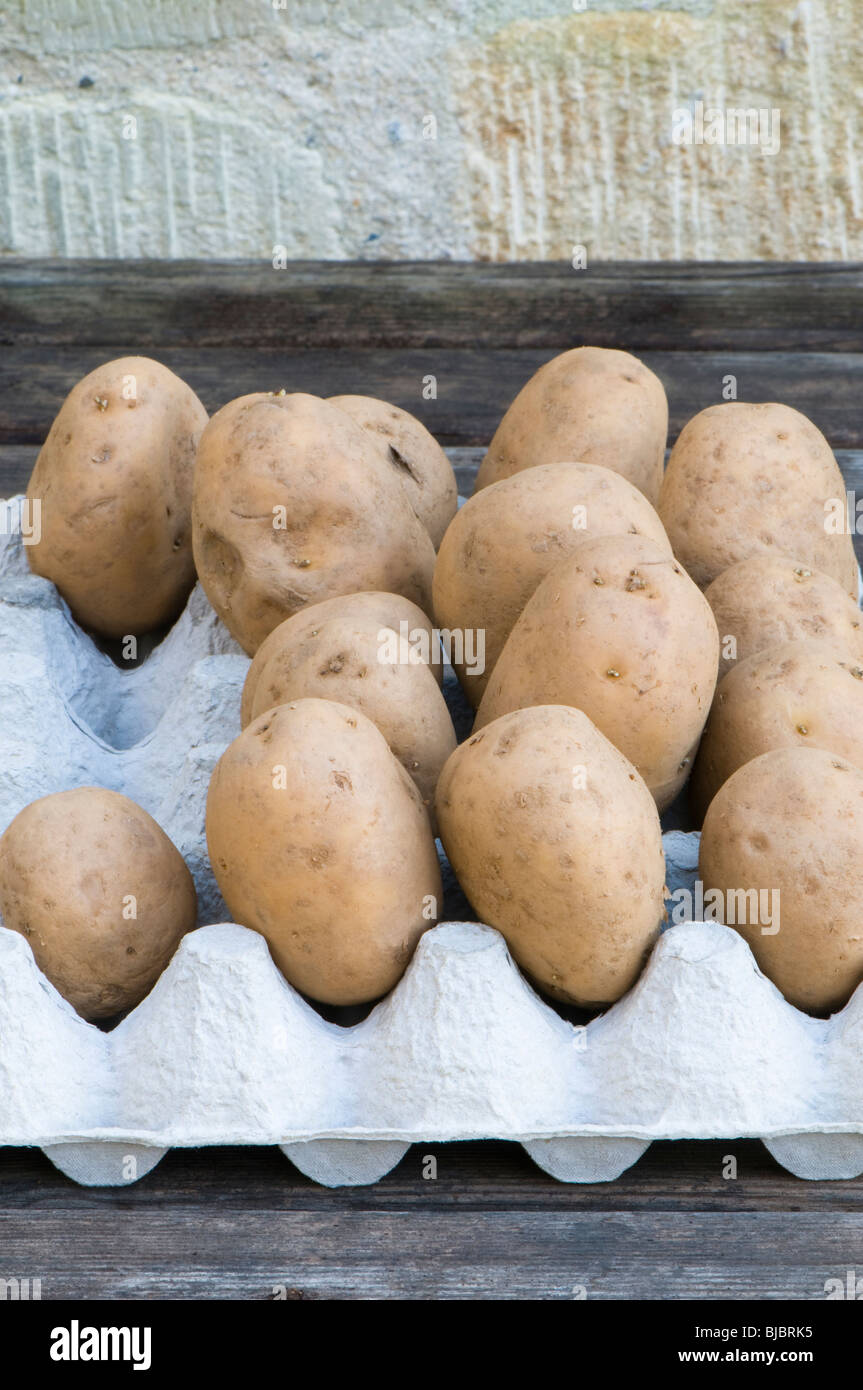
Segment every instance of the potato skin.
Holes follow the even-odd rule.
[[[563,704],[580,708],[638,769],[662,811],[685,784],[713,695],[718,664],[718,635],[710,606],[674,558],[647,538],[628,536],[586,540],[540,584],[514,627],[495,668],[478,711],[475,730],[480,729],[507,711],[535,704]]]
[[[856,601],[858,573],[850,534],[832,534],[825,528],[825,503],[838,498],[844,506],[845,485],[830,446],[815,425],[798,411],[779,403],[726,402],[700,411],[683,429],[671,453],[662,486],[658,510],[678,560],[702,589],[730,566],[753,555],[780,554],[833,577]]]
[[[860,903],[863,892],[863,771],[835,754],[812,746],[775,749],[744,764],[724,785],[710,804],[701,838],[699,870],[705,891],[760,890],[779,893],[779,932],[763,934],[764,921],[730,922],[747,940],[760,967],[795,1007],[824,1013],[842,1008],[863,976],[863,938],[860,931]],[[742,915],[737,904],[733,915]]]
[[[201,439],[196,467],[193,508],[193,546],[198,573],[209,600],[234,637],[250,656],[274,627],[307,605],[335,595],[376,589],[403,595],[430,613],[434,547],[379,445],[342,410],[316,397],[300,394],[255,394],[230,402],[212,418]]]
[[[267,709],[305,697],[330,699],[359,710],[376,725],[417,786],[428,813],[434,815],[434,790],[441,768],[457,742],[448,709],[431,667],[423,662],[382,662],[379,657],[381,631],[390,630],[398,637],[401,619],[409,624],[408,631],[431,627],[419,608],[398,596],[368,593],[337,597],[306,608],[274,629],[259,648],[246,675],[240,716],[244,728]]]
[[[406,492],[416,515],[428,532],[436,550],[458,506],[458,487],[453,469],[443,450],[428,430],[410,413],[386,401],[359,395],[342,395],[328,398],[329,402],[347,413],[380,443],[391,466]]]
[[[362,713],[333,701],[307,698],[273,708],[250,723],[225,752],[213,773],[208,796],[206,824],[211,866],[235,921],[264,935],[276,964],[299,991],[330,1005],[365,1003],[387,993],[401,977],[423,931],[433,924],[443,894],[436,849],[418,791],[376,727]]]
[[[462,662],[455,668],[469,701],[477,707],[511,629],[542,579],[586,539],[606,535],[643,535],[672,554],[659,517],[643,495],[620,474],[595,464],[561,463],[534,466],[481,490],[462,507],[450,525],[440,547],[434,573],[433,598],[436,620],[441,629],[483,630],[485,634],[485,671],[472,675]]]
[[[474,492],[532,466],[573,460],[600,465],[622,474],[656,506],[662,479],[668,424],[668,405],[660,379],[637,358],[627,352],[587,346],[564,352],[542,366],[520,391],[502,419],[479,470]]]
[[[149,814],[122,794],[100,788],[86,787],[45,796],[25,807],[8,826],[0,842],[0,912],[5,926],[26,936],[37,964],[52,984],[86,1020],[107,1018],[136,1006],[146,996],[170,960],[183,935],[196,926],[196,893],[191,874],[177,849]],[[128,895],[134,896],[136,917],[127,921]]]
[[[800,639],[823,641],[863,665],[863,616],[857,604],[834,578],[785,557],[765,554],[751,557],[724,570],[705,590],[705,597],[713,610],[720,636],[720,680],[740,662],[782,642]],[[736,659],[723,655],[723,645],[727,637],[733,637],[736,644]]]
[[[39,542],[25,547],[31,571],[55,583],[79,624],[109,638],[137,635],[166,624],[178,616],[195,582],[190,520],[195,454],[208,415],[195,394],[180,378],[156,361],[139,356],[110,361],[85,376],[70,392],[55,419],[35,465],[27,489],[27,498],[42,502],[42,533]],[[124,398],[127,379],[134,378],[135,398]]]
[[[692,780],[693,805],[701,817],[721,786],[741,765],[774,748],[818,746],[863,767],[863,667],[826,644],[803,640],[777,644],[738,664],[719,684],[698,752]]]
[[[481,920],[501,931],[521,968],[554,997],[589,1008],[611,1003],[633,985],[658,934],[664,908],[664,861],[659,820],[653,798],[633,767],[580,710],[561,706],[536,706],[504,715],[475,734],[451,755],[438,782],[437,807],[443,843],[460,883]]]

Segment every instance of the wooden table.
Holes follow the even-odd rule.
[[[739,399],[784,401],[808,413],[838,451],[848,486],[863,492],[863,268],[825,265],[599,265],[581,273],[564,266],[301,264],[279,272],[265,264],[0,262],[0,496],[21,490],[59,402],[75,380],[103,360],[133,352],[157,357],[188,380],[210,410],[245,391],[279,389],[380,395],[416,413],[451,451],[464,489],[505,407],[529,375],[553,353],[583,342],[632,349],[662,376],[671,402],[671,442],[688,417],[721,398],[724,377],[735,375]],[[372,1188],[332,1191],[316,1188],[273,1149],[174,1150],[139,1184],[123,1190],[77,1189],[37,1151],[0,1149],[0,1277],[42,1277],[42,1298],[274,1298],[441,1298],[823,1299],[825,1281],[863,1264],[863,1181],[807,1184],[784,1173],[756,1140],[659,1143],[612,1185],[565,1186],[540,1173],[518,1146],[499,1143],[415,1146],[394,1172]],[[423,1179],[423,1158],[437,1157],[437,1179]],[[737,1178],[725,1178],[727,1154],[737,1160]],[[436,399],[422,394],[430,376],[436,381]]]

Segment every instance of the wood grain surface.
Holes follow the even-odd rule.
[[[531,375],[554,354],[554,349],[374,349],[358,352],[220,347],[175,348],[150,345],[144,354],[155,356],[193,386],[210,413],[237,396],[263,390],[306,391],[316,395],[363,394],[385,398],[415,414],[444,445],[487,445],[508,405]],[[781,400],[807,413],[837,448],[863,448],[863,353],[711,352],[647,351],[640,356],[662,379],[669,399],[669,443],[673,443],[685,422],[704,407],[720,402],[725,378],[734,375],[740,400]],[[43,347],[0,348],[0,443],[41,443],[66,394],[81,376],[111,358],[144,352],[140,339],[128,336],[116,344],[53,347],[49,354]],[[423,399],[424,380],[435,378],[437,399]]]
[[[299,1174],[276,1149],[172,1150],[145,1179],[124,1191],[79,1189],[63,1178],[38,1151],[0,1150],[0,1274],[41,1279],[43,1299],[205,1298],[263,1300],[275,1298],[402,1299],[823,1299],[825,1282],[862,1263],[863,1220],[859,1182],[806,1184],[783,1173],[759,1143],[746,1140],[721,1143],[658,1143],[613,1184],[563,1186],[536,1169],[519,1145],[494,1143],[413,1147],[395,1171],[373,1187],[326,1191]],[[423,1181],[422,1161],[430,1151],[438,1160],[438,1177]],[[721,1176],[729,1153],[738,1161],[735,1181]]]
[[[141,347],[167,346],[332,349],[461,347],[488,350],[506,347],[547,347],[559,350],[583,342],[641,350],[800,351],[860,352],[863,269],[860,265],[756,263],[596,263],[579,272],[564,263],[506,264],[343,262],[294,263],[275,271],[269,262],[0,261],[0,344],[86,346],[135,340]]]

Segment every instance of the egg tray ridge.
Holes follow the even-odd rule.
[[[759,970],[742,936],[718,923],[682,923],[664,931],[639,982],[620,1002],[585,1025],[573,1025],[537,995],[516,968],[498,931],[474,921],[448,920],[425,934],[402,981],[363,1021],[347,1028],[325,1020],[282,978],[259,934],[229,923],[206,857],[204,810],[210,770],[239,729],[239,697],[248,664],[197,588],[173,630],[136,671],[120,672],[76,625],[52,584],[31,575],[12,518],[20,499],[11,499],[0,546],[0,832],[29,800],[69,786],[95,784],[120,790],[145,806],[180,848],[197,882],[201,928],[187,936],[149,996],[109,1033],[82,1020],[41,974],[23,935],[0,929],[0,1145],[38,1146],[75,1182],[120,1186],[144,1177],[169,1148],[227,1144],[278,1145],[301,1171],[328,1187],[374,1182],[395,1166],[411,1144],[490,1138],[521,1142],[538,1166],[564,1182],[610,1181],[636,1161],[654,1139],[759,1137],[789,1171],[805,1178],[849,1178],[863,1173],[863,988],[830,1020],[813,1019],[790,1006]],[[699,836],[671,830],[664,837],[670,889],[693,886]],[[467,915],[466,905],[444,861],[447,916]]]

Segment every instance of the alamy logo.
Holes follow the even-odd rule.
[[[72,1320],[68,1327],[55,1327],[51,1333],[50,1357],[56,1361],[132,1361],[134,1370],[148,1370],[151,1366],[151,1328],[145,1328],[80,1326],[78,1320]]]
[[[696,879],[692,888],[680,887],[668,895],[671,906],[668,916],[673,925],[691,921],[700,922],[715,921],[730,925],[759,927],[762,935],[776,935],[780,929],[780,890],[776,888],[705,888],[701,879]]]
[[[42,521],[41,499],[32,499],[24,497],[21,502],[20,512],[16,513],[12,507],[0,508],[0,535],[20,535],[24,545],[38,545],[41,539]]]
[[[847,1270],[844,1279],[836,1277],[826,1280],[824,1284],[824,1292],[827,1300],[840,1300],[863,1301],[863,1278],[858,1278],[855,1270]]]
[[[707,108],[700,99],[690,106],[673,110],[671,140],[676,145],[750,146],[761,149],[764,154],[775,155],[780,149],[780,124],[781,114],[779,108]]]
[[[378,659],[381,664],[390,665],[406,664],[411,665],[430,664],[439,662],[441,648],[448,662],[455,666],[463,666],[469,675],[483,674],[485,670],[485,629],[441,629],[411,628],[407,620],[400,620],[398,633],[392,628],[381,628],[378,633]]]
[[[15,1301],[41,1300],[41,1278],[32,1279],[0,1278],[0,1300]]]

